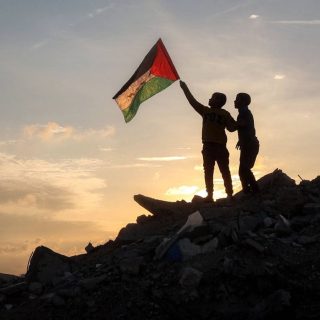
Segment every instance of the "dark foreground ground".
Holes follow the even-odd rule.
[[[204,204],[196,196],[192,203],[181,201],[167,202],[138,195],[134,199],[150,212],[149,216],[144,215],[137,218],[137,223],[128,225],[120,231],[116,240],[95,248],[88,246],[86,255],[66,257],[44,247],[36,248],[25,277],[17,277],[0,274],[0,319],[140,319],[241,319],[320,319],[320,176],[311,181],[303,181],[298,185],[279,169],[259,180],[261,194],[255,198],[237,195],[232,203],[220,199],[214,204]]]

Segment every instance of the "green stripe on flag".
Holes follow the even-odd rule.
[[[137,92],[137,93],[131,105],[127,108],[123,110],[122,111],[126,122],[129,122],[135,115],[141,103],[163,90],[172,84],[175,81],[164,78],[159,77],[155,77],[151,79]]]

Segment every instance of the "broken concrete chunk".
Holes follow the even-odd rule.
[[[156,253],[154,259],[157,260],[162,258],[173,244],[181,237],[187,233],[193,230],[197,227],[201,226],[205,223],[201,214],[198,210],[189,215],[185,224],[170,238],[164,238],[164,239],[156,249]]]
[[[305,204],[303,208],[303,214],[307,215],[309,214],[313,215],[320,214],[320,203],[307,203],[309,204]]]
[[[218,247],[219,243],[219,241],[217,237],[214,238],[206,243],[202,246],[201,253],[207,253],[215,251]]]
[[[6,301],[6,295],[2,293],[0,293],[0,306],[4,304]]]
[[[26,275],[27,282],[39,282],[45,285],[51,285],[54,278],[62,278],[65,272],[71,271],[72,264],[71,259],[63,255],[59,254],[43,246],[39,246],[41,247],[37,247],[31,259],[29,268]]]
[[[72,298],[77,296],[80,295],[81,291],[80,287],[74,287],[70,288],[64,288],[57,291],[58,295],[64,298]]]
[[[216,219],[220,217],[224,218],[227,217],[233,217],[237,216],[238,212],[237,211],[234,207],[219,207],[205,208],[205,207],[200,209],[200,212],[203,217],[205,221],[208,221]]]
[[[284,216],[280,215],[279,214],[278,220],[275,225],[274,228],[275,231],[277,235],[281,236],[283,235],[287,235],[291,234],[292,230],[291,231],[290,223]]]
[[[274,224],[274,220],[272,218],[268,217],[264,218],[263,222],[265,227],[268,228],[269,228]]]
[[[0,285],[9,284],[10,284],[19,280],[20,278],[17,276],[8,274],[0,273]]]
[[[264,252],[265,248],[261,244],[256,241],[252,239],[249,238],[245,240],[245,244],[252,248],[261,253]]]
[[[281,187],[291,187],[296,186],[296,184],[294,180],[284,173],[280,169],[276,169],[271,173],[266,175],[258,180],[258,184],[260,188],[261,191],[267,191],[271,189],[275,189]]]
[[[95,248],[94,247],[90,241],[87,246],[86,245],[85,250],[88,254],[94,251]]]
[[[253,311],[250,318],[248,319],[270,319],[273,317],[281,314],[290,306],[291,294],[287,291],[280,289],[275,292],[267,297],[254,307]]]
[[[143,224],[148,222],[151,216],[141,215],[137,217],[136,220],[137,224]]]
[[[13,305],[11,304],[5,304],[4,306],[7,311],[10,311],[13,307]]]
[[[253,231],[261,225],[263,225],[264,217],[261,215],[248,215],[250,216],[242,217],[240,220],[240,231],[241,233],[245,233],[249,231]]]
[[[51,302],[53,305],[53,306],[58,307],[63,307],[66,303],[64,299],[58,295],[56,295],[56,294],[52,297]]]
[[[40,295],[42,293],[43,289],[43,285],[39,282],[31,282],[28,287],[28,291],[31,293],[36,295]]]
[[[103,275],[98,277],[88,278],[84,279],[79,282],[80,286],[89,291],[96,289],[99,284],[106,279],[107,279],[107,276],[105,275]]]
[[[151,213],[155,216],[166,216],[174,214],[179,215],[186,215],[190,214],[195,211],[195,207],[191,205],[185,201],[180,201],[172,202],[155,199],[148,197],[139,194],[134,196],[134,200],[140,205]]]
[[[179,281],[180,284],[183,288],[191,291],[197,288],[202,278],[203,274],[203,273],[196,269],[190,267],[186,267],[182,272],[182,274]]]
[[[138,275],[140,272],[141,268],[144,263],[145,262],[143,257],[141,257],[137,256],[139,257],[134,257],[121,260],[120,263],[120,270],[124,273],[126,273],[132,275]]]
[[[317,242],[319,237],[317,236],[304,236],[302,235],[297,238],[296,242],[302,245],[306,245],[311,244]]]
[[[21,293],[26,290],[27,286],[27,283],[25,282],[21,282],[19,283],[18,283],[4,287],[0,288],[0,293],[2,293],[8,296],[17,294]]]
[[[194,256],[202,253],[201,246],[195,244],[190,241],[190,239],[186,238],[184,238],[178,241],[178,245],[180,249],[181,255],[182,253],[183,260],[186,260]]]

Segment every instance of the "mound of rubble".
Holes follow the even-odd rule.
[[[311,181],[303,181],[298,185],[279,169],[258,180],[262,193],[256,197],[245,196],[240,191],[231,202],[221,198],[213,204],[205,204],[196,195],[191,203],[183,201],[169,202],[154,199],[138,194],[134,199],[151,214],[137,217],[137,223],[129,224],[120,231],[116,239],[98,247],[93,247],[90,243],[86,248],[87,254],[70,257],[63,256],[45,247],[36,248],[30,261],[26,275],[21,277],[0,274],[0,319],[154,319],[238,319],[276,319],[288,316],[292,319],[320,319],[320,176]]]

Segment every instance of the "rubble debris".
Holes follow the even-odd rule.
[[[197,288],[201,280],[203,273],[198,270],[195,269],[190,267],[186,267],[182,272],[181,278],[180,278],[179,282],[181,286],[185,289],[189,290],[193,290]]]
[[[19,277],[0,274],[0,319],[10,320],[65,319],[119,319],[142,320],[146,319],[165,320],[173,319],[200,320],[217,319],[221,320],[238,319],[263,320],[289,317],[294,320],[319,319],[320,313],[319,301],[320,297],[320,176],[311,181],[303,180],[299,184],[278,169],[258,180],[261,193],[256,197],[244,197],[241,191],[235,195],[232,205],[221,199],[209,204],[195,198],[193,202],[179,201],[171,202],[154,199],[141,195],[135,196],[135,200],[151,214],[137,216],[137,223],[132,223],[121,229],[116,239],[100,246],[88,248],[85,254],[68,258],[45,247],[36,248],[25,277]]]
[[[127,258],[120,261],[120,270],[124,273],[126,273],[132,275],[138,275],[140,272],[142,265],[143,267],[144,262],[144,258],[140,256],[137,257]]]
[[[248,237],[245,241],[245,245],[246,244],[250,247],[254,248],[256,250],[261,253],[264,252],[265,248],[265,247],[261,245],[261,244],[254,240],[249,238]]]
[[[40,295],[42,293],[43,289],[43,285],[39,282],[31,282],[28,286],[28,291],[33,294],[38,295]]]
[[[274,229],[277,235],[288,235],[292,232],[291,228],[290,223],[285,217],[280,214],[276,223],[274,227]]]
[[[94,251],[95,249],[91,242],[90,241],[86,247],[85,246],[85,251],[88,253],[90,253]]]
[[[7,274],[0,273],[0,285],[3,286],[1,285],[11,284],[17,281],[19,281],[20,278],[18,276]]]
[[[303,214],[307,215],[311,214],[316,215],[316,214],[320,214],[320,201],[317,203],[308,203],[304,205],[303,210]]]
[[[0,293],[7,295],[7,296],[14,295],[21,292],[25,290],[27,286],[27,283],[23,281],[24,282],[21,282],[7,286],[3,287],[0,288]]]
[[[253,319],[258,320],[268,319],[271,317],[276,317],[285,316],[285,313],[290,305],[291,296],[290,293],[282,289],[281,288],[267,297],[259,303],[253,308],[253,311],[249,317],[249,319]]]
[[[165,238],[161,244],[156,248],[156,252],[155,259],[161,259],[168,250],[182,235],[188,231],[191,231],[198,226],[201,226],[204,222],[202,216],[199,211],[197,211],[188,216],[186,223],[170,238]]]
[[[139,194],[134,196],[134,200],[140,205],[151,213],[155,216],[165,216],[174,214],[177,215],[188,215],[197,210],[191,205],[185,201],[170,202],[161,200],[159,200],[144,196]]]
[[[59,278],[61,278],[64,276],[64,272],[71,271],[72,269],[72,260],[69,258],[55,252],[50,249],[42,246],[36,248],[31,259],[28,271],[27,270],[26,277],[27,281],[32,281],[39,282],[42,284],[47,285],[51,284]]]

